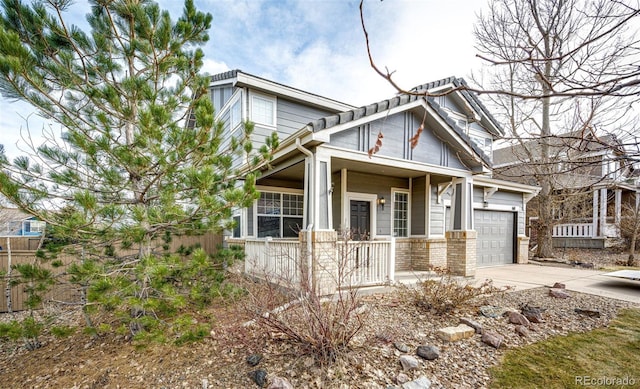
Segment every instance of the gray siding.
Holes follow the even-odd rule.
[[[513,207],[518,207],[519,211],[517,213],[517,235],[525,235],[525,216],[522,210],[524,206],[522,193],[502,191],[498,190],[489,198],[488,202],[489,208],[494,205]],[[473,197],[475,202],[480,203],[484,201],[484,187],[474,187]]]
[[[384,210],[377,206],[376,231],[376,235],[391,235],[391,212],[392,208],[391,203],[391,187],[398,188],[409,189],[408,179],[397,178],[386,176],[353,172],[348,172],[348,183],[347,192],[353,192],[375,194],[379,197],[384,196],[386,203]]]
[[[333,191],[332,198],[332,207],[333,229],[338,231],[342,230],[344,226],[342,225],[341,214],[341,200],[340,196],[342,192],[341,185],[342,185],[341,176],[341,172],[337,172],[339,173],[332,174]]]
[[[431,194],[430,225],[430,235],[444,235],[445,231],[445,211],[444,202],[437,203],[437,195],[438,190],[437,185],[430,185]]]
[[[230,85],[228,86],[221,86],[212,88],[211,93],[211,98],[216,112],[219,112],[229,99],[232,94],[233,89]]]
[[[290,135],[303,127],[313,121],[331,114],[332,112],[302,105],[302,104],[279,98],[277,100],[277,119],[278,133]]]
[[[254,236],[254,216],[253,218],[254,212],[254,207],[252,204],[251,206],[247,208],[247,219],[248,217],[247,224],[247,232],[248,236]]]
[[[411,227],[410,231],[411,235],[426,235],[426,223],[425,219],[426,207],[426,178],[424,177],[414,178],[412,183],[411,206]]]
[[[404,112],[361,126],[348,129],[332,135],[330,145],[338,147],[365,152],[375,145],[378,134],[382,132],[384,136],[378,155],[391,157],[461,169],[466,169],[453,151],[433,134],[433,130],[427,127],[421,134],[416,149],[411,149],[409,139],[414,136],[421,123],[422,118],[417,118],[412,113]]]
[[[329,229],[329,214],[328,191],[327,182],[328,166],[327,162],[321,161],[320,164],[320,175],[318,192],[319,194],[319,228],[324,229]]]

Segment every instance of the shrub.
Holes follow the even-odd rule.
[[[424,310],[432,311],[439,315],[444,314],[463,307],[471,302],[474,298],[502,293],[510,289],[510,287],[499,288],[494,286],[491,280],[486,280],[476,286],[470,281],[452,275],[449,270],[438,268],[433,268],[433,277],[420,280],[414,288],[403,285],[397,285],[402,295],[406,295],[418,307]]]
[[[267,276],[265,280],[251,281],[246,286],[249,302],[246,308],[255,318],[254,322],[269,336],[287,341],[300,347],[303,353],[312,355],[320,365],[334,362],[342,352],[346,350],[353,339],[364,327],[367,315],[356,288],[352,288],[347,283],[350,278],[347,266],[347,252],[338,252],[335,262],[337,270],[336,275],[337,292],[332,296],[321,296],[316,288],[307,282],[295,282]],[[300,289],[293,290],[278,286],[277,280],[286,285],[298,285]],[[343,235],[344,241],[349,240],[350,235]],[[300,278],[305,279],[304,273]]]

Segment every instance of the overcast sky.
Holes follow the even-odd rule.
[[[227,0],[194,0],[197,7],[212,14],[213,20],[209,42],[204,48],[206,58],[204,71],[213,74],[232,69],[237,69],[284,84],[355,105],[363,105],[391,97],[395,92],[387,82],[377,75],[369,65],[364,37],[360,23],[358,0],[301,0],[297,1]],[[365,0],[365,17],[370,37],[372,53],[379,66],[397,72],[393,75],[401,86],[408,88],[431,81],[455,75],[465,77],[481,64],[475,58],[472,31],[476,15],[485,4],[486,0]],[[19,155],[16,144],[25,144],[20,135],[28,125],[35,139],[42,132],[43,122],[35,115],[28,115],[33,111],[27,104],[0,99],[0,144],[4,144],[10,158]],[[90,10],[84,0],[76,0],[69,13],[72,22],[83,26],[84,15]],[[171,11],[175,20],[181,12],[182,1],[162,0],[160,4]],[[59,134],[61,129],[53,127],[53,131]]]

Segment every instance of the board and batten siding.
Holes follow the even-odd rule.
[[[383,211],[376,203],[371,206],[377,207],[376,216],[376,235],[391,235],[391,226],[392,208],[391,188],[404,189],[409,190],[409,183],[408,179],[355,172],[348,172],[347,187],[347,192],[373,194],[384,197],[386,201],[385,207]]]
[[[425,219],[426,211],[426,178],[424,177],[413,178],[412,184],[411,205],[411,226],[410,231],[411,235],[426,235],[426,223]]]
[[[403,112],[360,126],[347,129],[331,135],[330,145],[342,148],[366,153],[375,143],[378,135],[381,131],[384,135],[382,146],[377,154],[381,156],[385,156],[459,169],[467,169],[449,147],[434,135],[432,130],[428,127],[421,133],[417,146],[411,150],[409,139],[414,136],[421,123],[422,118],[418,118],[410,112]]]
[[[445,210],[444,201],[437,203],[438,193],[438,185],[430,185],[431,196],[430,207],[430,217],[429,221],[430,229],[430,236],[444,236],[445,232]]]
[[[499,206],[502,208],[508,207],[512,208],[516,206],[516,210],[512,210],[511,212],[517,213],[517,235],[525,235],[525,213],[523,212],[524,204],[522,193],[511,192],[498,190],[489,197],[487,206],[489,210],[493,206]],[[474,187],[473,198],[473,203],[483,203],[484,199],[484,187]],[[504,210],[508,212],[508,209]]]

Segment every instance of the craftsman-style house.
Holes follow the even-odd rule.
[[[588,128],[584,130],[562,134],[547,139],[548,147],[548,163],[552,179],[552,206],[554,215],[552,233],[554,247],[561,248],[571,247],[594,248],[602,248],[617,243],[622,236],[618,227],[626,204],[635,208],[640,200],[640,189],[638,172],[634,167],[634,161],[626,152],[624,146],[615,136],[608,134],[598,136],[592,129]],[[494,151],[494,176],[526,183],[535,183],[535,172],[545,169],[545,166],[534,167],[536,156],[540,154],[540,139],[533,139]],[[527,212],[528,225],[535,225],[539,217],[534,207],[528,207]]]
[[[244,119],[255,123],[253,141],[258,147],[267,134],[277,131],[281,143],[269,168],[257,180],[260,197],[250,208],[236,210],[236,227],[227,239],[227,243],[244,245],[246,257],[245,271],[258,275],[266,272],[294,283],[308,279],[329,294],[337,287],[336,254],[341,247],[354,246],[349,255],[350,284],[368,285],[392,282],[399,272],[427,270],[432,266],[449,268],[456,275],[473,276],[477,267],[527,262],[529,239],[525,235],[526,203],[538,192],[536,187],[492,178],[493,142],[504,134],[501,127],[474,94],[458,90],[436,97],[425,97],[419,92],[444,93],[464,84],[464,80],[453,77],[418,86],[411,95],[403,94],[364,107],[356,107],[261,78],[238,70],[212,76],[211,94],[218,118],[224,120],[227,134],[235,134]],[[350,231],[359,241],[345,241],[340,238],[343,231]]]

